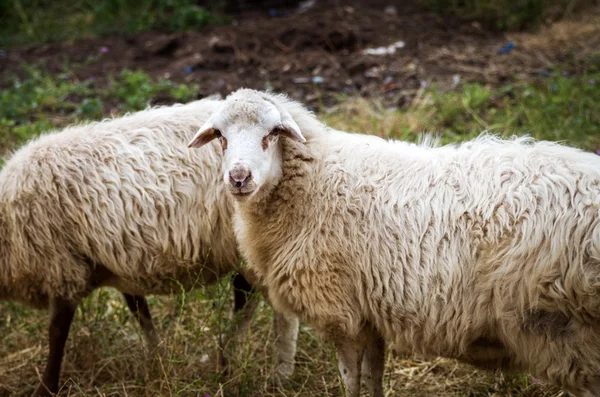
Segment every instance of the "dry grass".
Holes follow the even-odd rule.
[[[77,312],[68,343],[62,378],[62,396],[205,396],[217,397],[236,396],[342,396],[332,347],[320,340],[308,327],[302,326],[298,346],[297,369],[290,381],[282,385],[271,381],[269,375],[273,369],[273,339],[270,308],[264,304],[260,305],[246,339],[241,340],[227,377],[215,371],[216,337],[226,324],[224,319],[230,306],[229,292],[225,282],[219,286],[197,291],[185,296],[183,305],[177,297],[157,297],[151,299],[151,309],[163,341],[164,354],[154,360],[147,354],[139,327],[129,314],[119,294],[115,290],[107,289],[94,293]],[[529,376],[506,376],[478,370],[451,360],[439,359],[428,361],[415,358],[400,359],[389,353],[384,377],[386,396],[406,395],[417,396],[561,396],[560,392],[535,384]],[[46,316],[18,305],[5,303],[1,306],[0,329],[3,343],[0,353],[0,396],[29,396],[36,386],[43,367],[48,348],[45,340]]]

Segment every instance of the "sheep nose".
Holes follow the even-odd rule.
[[[233,187],[238,188],[244,188],[249,182],[252,178],[251,171],[243,167],[235,167],[229,174],[230,182]]]

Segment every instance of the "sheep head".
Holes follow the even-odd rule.
[[[245,200],[253,196],[263,187],[276,185],[281,177],[281,149],[277,143],[280,137],[306,142],[299,127],[290,114],[278,101],[276,96],[248,89],[241,89],[229,95],[225,100],[200,129],[188,145],[191,148],[198,148],[216,139],[220,140],[223,150],[222,168],[224,181],[232,195],[239,200]]]

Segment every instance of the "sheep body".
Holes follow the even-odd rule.
[[[166,294],[203,286],[234,270],[241,271],[252,284],[257,280],[241,265],[231,224],[233,207],[220,186],[221,173],[219,163],[221,149],[216,143],[202,153],[187,150],[186,143],[220,102],[212,100],[202,100],[185,105],[149,109],[116,119],[70,127],[32,141],[12,155],[0,174],[0,299],[16,300],[40,308],[51,308],[51,317],[56,311],[54,300],[63,306],[74,306],[97,287],[112,286],[124,293],[143,298],[147,294]],[[295,334],[292,329],[279,344],[294,343]],[[154,331],[150,321],[147,331],[151,340]],[[293,357],[293,347],[289,345],[287,355]],[[130,306],[134,312],[137,303],[133,301]]]
[[[104,266],[107,274],[101,282],[133,294],[170,293],[181,288],[172,280],[177,280],[189,289],[194,283],[205,284],[232,270],[238,262],[234,236],[228,223],[232,205],[220,197],[221,189],[205,189],[221,177],[216,163],[218,147],[203,153],[189,153],[184,143],[209,114],[218,101],[198,101],[188,105],[142,111],[119,119],[68,128],[57,134],[49,134],[31,142],[14,154],[5,166],[0,177],[0,212],[4,220],[3,251],[0,276],[6,296],[45,307],[49,296],[61,296],[76,301],[88,294],[91,280],[98,277],[94,266]]]
[[[300,105],[284,97],[260,94],[289,113],[308,142],[304,144],[288,139],[279,139],[275,158],[281,158],[280,178],[265,183],[252,197],[237,200],[234,227],[243,254],[268,286],[270,299],[277,309],[297,315],[336,343],[345,382],[351,384],[349,395],[358,394],[355,365],[379,334],[400,350],[457,358],[486,367],[524,370],[582,396],[600,393],[600,157],[554,143],[536,142],[526,138],[502,140],[487,135],[463,144],[433,148],[336,131],[321,125]],[[227,99],[231,101],[261,102],[252,91],[238,91]],[[219,127],[228,140],[227,125]]]

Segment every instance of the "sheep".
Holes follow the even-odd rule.
[[[256,277],[241,264],[231,223],[232,205],[221,187],[212,188],[220,178],[221,147],[215,143],[202,153],[190,153],[185,144],[220,103],[214,100],[201,100],[184,105],[152,108],[116,119],[70,127],[35,139],[12,155],[0,173],[0,300],[12,299],[37,308],[50,308],[49,342],[50,349],[42,379],[34,395],[45,396],[58,391],[60,370],[64,347],[74,313],[79,302],[97,287],[110,286],[122,292],[129,307],[139,322],[150,347],[157,346],[158,339],[144,294],[170,294],[213,283],[231,271],[241,272],[234,277],[235,311],[245,310],[232,326],[232,334],[242,332],[251,316],[256,303],[246,301],[246,294],[256,282]],[[292,373],[298,320],[275,314],[278,355],[276,374],[284,377]]]
[[[222,158],[223,181],[235,202],[234,229],[241,253],[267,286],[270,300],[277,310],[297,316],[334,344],[347,396],[359,396],[361,371],[373,396],[383,396],[382,379],[386,340],[398,351],[453,358],[485,368],[527,371],[578,396],[600,396],[600,156],[558,144],[523,138],[504,140],[486,134],[469,142],[436,148],[334,130],[321,123],[300,104],[284,96],[243,89],[230,94],[191,140],[188,147],[199,147],[217,138],[226,149]]]

